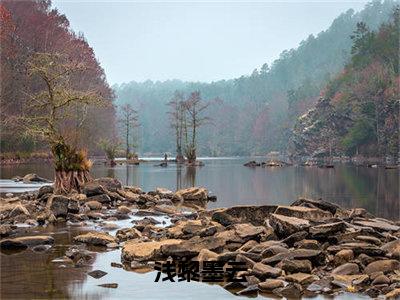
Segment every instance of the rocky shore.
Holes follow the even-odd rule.
[[[67,250],[63,259],[78,267],[90,263],[93,257],[88,248],[93,245],[121,250],[121,264],[115,263],[114,267],[123,267],[128,270],[139,269],[153,269],[155,261],[180,260],[229,262],[241,262],[246,268],[237,274],[245,278],[245,282],[221,282],[222,287],[237,295],[272,295],[276,297],[297,298],[318,294],[337,295],[344,292],[364,294],[374,298],[398,299],[400,295],[400,222],[377,218],[361,208],[346,209],[329,202],[300,198],[288,206],[267,205],[259,206],[239,206],[207,210],[207,202],[217,200],[203,188],[189,188],[174,192],[160,187],[154,191],[144,192],[138,187],[122,185],[118,180],[110,178],[99,178],[85,185],[80,194],[64,195],[54,195],[52,186],[43,186],[38,191],[25,193],[16,197],[1,198],[0,217],[1,251],[9,251],[32,248],[36,251],[45,251],[53,245],[54,239],[48,235],[21,235],[18,225],[43,226],[60,222],[78,225],[95,224],[102,229],[76,235],[72,246]],[[132,226],[115,230],[111,222],[124,219],[132,221]],[[165,221],[157,220],[162,215]],[[110,283],[114,289],[117,283]]]

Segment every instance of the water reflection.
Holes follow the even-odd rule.
[[[347,165],[336,165],[334,169],[322,169],[314,167],[252,168],[243,167],[243,163],[251,158],[241,158],[239,159],[221,159],[205,160],[206,166],[199,168],[180,166],[170,163],[167,168],[155,167],[153,163],[144,163],[138,166],[134,165],[118,165],[113,168],[102,165],[93,165],[93,177],[100,177],[109,176],[118,178],[126,185],[133,185],[140,186],[144,191],[152,190],[158,187],[165,187],[172,190],[195,186],[204,186],[218,196],[218,202],[210,204],[210,208],[247,204],[289,204],[300,196],[319,198],[335,202],[346,207],[363,207],[375,215],[392,219],[400,219],[399,190],[399,170],[387,170],[379,168],[370,168]],[[23,175],[34,172],[43,177],[52,178],[54,175],[51,167],[41,164],[6,167],[1,167],[1,178],[10,178],[16,175]]]

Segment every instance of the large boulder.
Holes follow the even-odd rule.
[[[176,239],[166,239],[168,240],[145,242],[139,242],[135,240],[129,241],[125,243],[123,247],[121,256],[123,261],[129,262],[134,260],[141,261],[155,260],[161,258],[162,256],[160,249],[163,246],[179,244],[183,241]]]
[[[276,234],[280,237],[286,237],[290,235],[299,231],[301,231],[310,227],[310,222],[307,220],[294,217],[290,217],[278,214],[271,214],[269,220],[269,224],[273,227]]]
[[[66,217],[68,213],[68,207],[70,199],[67,197],[60,195],[53,195],[48,198],[46,207],[53,213],[55,217]]]
[[[83,185],[82,189],[82,193],[89,197],[97,195],[105,194],[106,192],[105,188],[99,183],[98,182],[90,181]]]
[[[212,220],[216,221],[225,226],[237,223],[250,223],[256,226],[264,225],[265,220],[276,210],[277,206],[267,205],[261,206],[234,206],[234,207],[218,209],[213,211],[212,216]]]

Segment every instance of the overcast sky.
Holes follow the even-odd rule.
[[[278,2],[200,1],[193,2],[181,1],[162,2],[148,1],[98,1],[54,0],[53,5],[70,20],[71,27],[77,32],[83,32],[89,43],[93,47],[97,57],[105,70],[109,84],[136,81],[177,79],[195,81],[210,81],[233,78],[248,74],[265,62],[270,63],[277,58],[283,50],[295,47],[311,33],[315,34],[328,28],[335,17],[351,8],[357,11],[363,8],[366,1],[330,1],[306,2],[282,1]]]

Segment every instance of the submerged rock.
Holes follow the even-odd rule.
[[[18,237],[11,239],[5,239],[0,241],[0,248],[3,249],[24,249],[33,246],[40,245],[53,244],[55,239],[50,236],[42,235],[38,235],[40,236],[30,236]]]
[[[108,274],[108,273],[101,270],[95,270],[93,271],[92,271],[88,273],[87,274],[92,277],[96,279],[102,278],[103,277]]]

